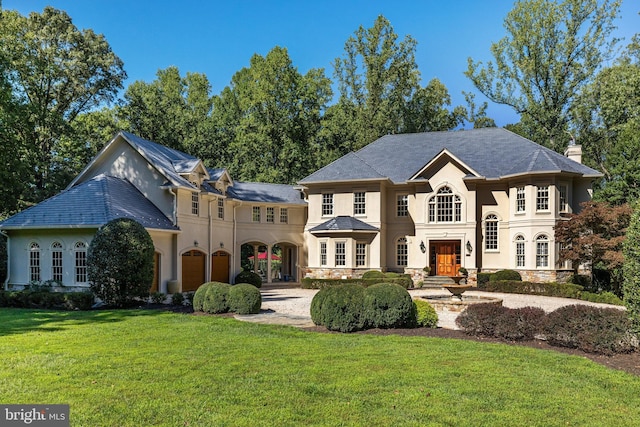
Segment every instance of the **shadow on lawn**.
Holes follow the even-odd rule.
[[[119,322],[131,317],[148,316],[154,316],[162,313],[162,311],[156,310],[134,309],[95,310],[87,311],[61,311],[30,309],[0,308],[0,336],[29,332],[33,331],[50,332],[63,330],[71,326],[76,326],[85,324],[108,323]]]

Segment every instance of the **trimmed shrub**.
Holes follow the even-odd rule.
[[[386,283],[379,283],[366,288],[364,293],[363,310],[365,326],[371,328],[392,328],[411,327],[415,326],[415,312],[412,298],[405,288],[396,284]]]
[[[198,287],[194,294],[192,302],[194,311],[204,311],[203,306],[204,300],[206,293],[213,282],[208,282]]]
[[[321,307],[321,320],[325,327],[330,330],[344,332],[351,332],[359,330],[363,328],[365,323],[363,314],[363,301],[365,293],[365,288],[359,285],[353,284],[346,284],[342,286],[329,288]]]
[[[172,305],[181,306],[185,305],[184,304],[185,298],[183,294],[179,292],[172,294],[172,302],[171,300]]]
[[[193,301],[195,294],[195,292],[191,291],[189,292],[182,293],[184,294],[185,300],[187,306],[193,306]]]
[[[522,281],[521,275],[517,271],[505,269],[506,270],[500,270],[490,275],[489,281],[493,282],[496,281]]]
[[[91,309],[93,305],[95,300],[94,295],[90,292],[70,292],[68,293],[63,293],[65,306],[69,310],[87,310]]]
[[[251,284],[257,288],[261,288],[262,284],[262,280],[260,276],[256,273],[252,271],[242,270],[235,278],[234,283],[238,284],[243,283]]]
[[[301,287],[304,289],[321,289],[326,287],[339,286],[346,284],[357,284],[365,287],[384,282],[397,284],[407,289],[411,288],[414,285],[410,275],[406,274],[399,274],[395,273],[397,276],[390,278],[378,278],[344,279],[327,279],[305,278],[302,280]]]
[[[32,308],[49,309],[76,310],[89,310],[93,304],[94,300],[93,294],[89,292],[70,292],[64,293],[60,292],[38,291],[32,291],[27,290],[23,291],[14,291],[12,292],[0,291],[0,307]]]
[[[542,327],[542,331],[548,343],[555,346],[581,349],[586,352],[610,355],[617,353],[625,353],[635,351],[638,347],[638,338],[630,331],[631,323],[625,311],[613,308],[602,308],[584,305],[572,305],[562,307],[548,314]]]
[[[207,288],[202,305],[202,311],[211,314],[225,313],[229,311],[229,303],[228,299],[231,286],[230,284],[215,282],[210,282],[210,286]]]
[[[477,273],[477,280],[478,286],[480,286],[489,282],[491,277],[492,273],[488,273],[480,272],[482,273]]]
[[[584,291],[580,292],[580,299],[583,300],[592,302],[609,304],[616,305],[624,305],[623,301],[616,295],[614,293],[607,291],[600,293],[595,293]]]
[[[127,305],[137,298],[145,298],[149,293],[154,274],[154,244],[147,230],[140,224],[132,219],[120,218],[111,221],[100,228],[96,233],[88,248],[87,261],[87,272],[92,292],[106,304],[121,307]]]
[[[320,326],[324,325],[323,318],[322,319],[323,313],[322,311],[324,302],[327,296],[330,292],[331,287],[324,287],[319,290],[314,296],[311,302],[310,309],[310,313],[312,320],[314,324]]]
[[[514,293],[529,294],[579,299],[583,287],[569,283],[538,283],[518,281],[504,281],[490,281],[478,286],[478,290],[494,292]]]
[[[513,341],[532,340],[540,331],[546,315],[544,310],[538,307],[524,307],[512,309],[507,307],[496,320],[494,332],[494,336],[506,340]]]
[[[260,312],[262,300],[260,291],[253,285],[245,283],[241,283],[231,286],[228,292],[228,302],[229,310],[238,314],[255,314]]]
[[[371,270],[366,272],[362,275],[362,279],[380,279],[385,277],[385,273],[375,270]]]
[[[457,317],[455,322],[463,331],[469,335],[480,336],[495,336],[495,332],[499,317],[504,314],[507,308],[497,304],[486,303],[476,304],[471,305]]]
[[[437,327],[438,318],[437,314],[435,310],[427,301],[419,299],[413,299],[414,308],[416,313],[416,323],[418,327],[435,328]]]

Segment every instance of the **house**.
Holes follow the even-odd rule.
[[[416,281],[421,279],[424,267],[429,267],[431,275],[455,276],[463,266],[473,279],[477,271],[518,270],[525,280],[545,281],[564,280],[571,271],[564,265],[558,264],[558,247],[554,239],[554,224],[566,214],[579,211],[581,202],[590,200],[592,180],[603,175],[581,163],[581,146],[570,145],[564,156],[502,128],[487,128],[473,130],[392,135],[385,136],[357,151],[346,155],[299,181],[308,201],[308,219],[304,230],[308,261],[304,275],[327,278],[357,277],[369,269],[410,273]]]
[[[121,131],[69,185],[63,192],[0,223],[0,231],[8,237],[8,277],[4,285],[18,289],[33,282],[52,281],[68,290],[88,288],[86,261],[88,247],[97,229],[112,219],[123,217],[135,219],[149,231],[155,246],[155,271],[152,291],[189,291],[210,280],[229,282],[241,271],[241,250],[253,252],[254,267],[258,271],[260,250],[271,255],[277,248],[281,275],[298,279],[307,204],[293,186],[234,181],[225,169],[207,169],[198,158]],[[263,272],[268,282],[274,278],[270,261]]]
[[[558,264],[553,226],[564,214],[578,211],[580,203],[591,198],[591,182],[602,174],[581,164],[581,146],[569,145],[565,157],[501,128],[489,128],[463,131],[389,135],[339,159],[300,181],[297,186],[235,181],[225,169],[209,169],[195,157],[121,131],[61,193],[0,223],[0,231],[8,237],[8,277],[4,285],[18,289],[33,282],[52,281],[66,289],[88,288],[86,264],[87,249],[97,229],[112,219],[125,217],[137,220],[149,231],[155,246],[155,275],[151,290],[163,292],[190,291],[209,280],[231,282],[244,266],[262,274],[265,281],[299,280],[303,277],[359,277],[369,269],[406,272],[420,280],[427,265],[432,275],[458,275],[462,266],[471,273],[509,268],[519,270],[525,279],[562,280],[569,266]]]

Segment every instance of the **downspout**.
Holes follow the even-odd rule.
[[[5,280],[3,284],[3,288],[4,290],[8,290],[8,284],[10,277],[10,265],[11,265],[9,261],[10,259],[10,248],[9,239],[10,241],[9,235],[5,232],[1,230],[0,229],[0,234],[1,234],[6,237],[7,243],[6,242],[7,252],[7,275]]]
[[[212,233],[213,229],[212,224],[212,218],[211,205],[212,201],[209,197],[208,206],[208,258],[207,262],[208,270],[208,281],[211,281],[212,267]]]
[[[242,205],[242,201],[238,201],[240,202],[238,204],[234,204],[233,215],[233,240],[232,245],[233,249],[234,265],[234,277],[239,273],[235,271],[235,265],[237,261],[236,259],[236,255],[237,251],[236,252],[237,240],[237,222],[236,211],[237,207],[241,206]]]
[[[173,198],[173,210],[172,214],[173,220],[173,225],[177,227],[177,193],[173,191],[177,189],[172,187],[168,187],[168,191],[172,194]]]

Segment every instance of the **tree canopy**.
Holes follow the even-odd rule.
[[[507,35],[490,47],[494,60],[484,64],[469,58],[466,74],[478,89],[493,102],[510,106],[521,115],[520,131],[528,138],[557,151],[563,151],[569,138],[567,133],[571,119],[571,112],[579,92],[594,79],[597,71],[610,56],[616,40],[610,38],[615,18],[619,15],[620,0],[565,0],[560,2],[552,0],[520,0],[508,14],[504,22]]]

